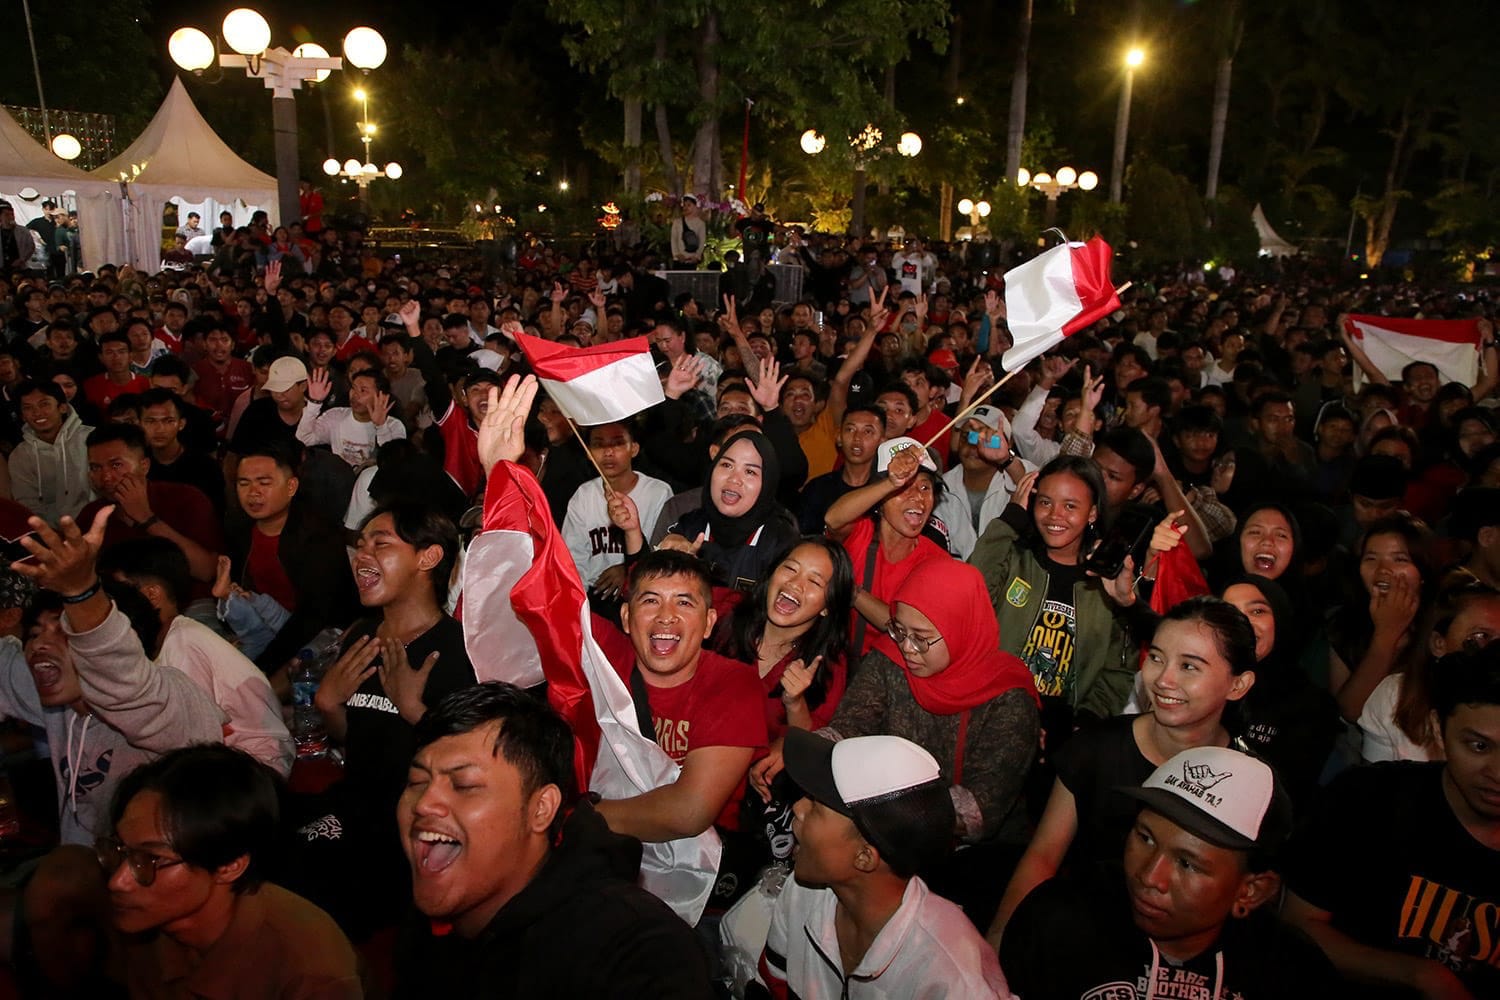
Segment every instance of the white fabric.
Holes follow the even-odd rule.
[[[125,240],[122,256],[137,269],[154,272],[160,267],[162,222],[166,204],[176,198],[189,205],[211,200],[227,204],[239,201],[249,205],[265,205],[273,223],[277,220],[277,179],[251,166],[232,151],[201,116],[178,77],[148,127],[123,152],[90,174],[96,180],[127,185],[130,206],[125,209]]]
[[[1394,383],[1402,381],[1402,369],[1414,362],[1427,362],[1437,367],[1441,382],[1456,382],[1471,387],[1478,381],[1480,356],[1477,343],[1455,343],[1407,334],[1363,320],[1350,319],[1356,329],[1354,338],[1373,366]],[[1369,380],[1357,364],[1354,369],[1355,385],[1359,387]]]
[[[545,679],[535,640],[516,615],[510,599],[511,589],[533,565],[534,547],[531,535],[520,531],[492,530],[480,533],[470,545],[462,573],[466,597],[463,621],[466,642],[479,681],[502,680],[529,688]],[[583,601],[578,609],[583,640],[582,663],[588,679],[602,735],[589,789],[606,799],[628,799],[676,781],[681,771],[653,739],[641,735],[630,693],[592,637],[589,603]],[[711,828],[697,837],[667,842],[642,844],[641,885],[669,905],[687,924],[696,925],[715,883],[723,847],[718,835]],[[506,642],[482,642],[484,637],[505,636]]]
[[[69,193],[75,194],[79,220],[80,254],[82,267],[94,269],[102,263],[123,260],[123,243],[119,238],[121,228],[110,219],[119,215],[119,187],[105,179],[97,178],[54,155],[40,144],[5,111],[0,107],[0,192],[17,192],[28,187],[38,190],[37,211],[41,200],[49,196],[65,206]]]
[[[847,806],[854,806],[866,801],[905,791],[939,780],[941,776],[939,765],[930,753],[918,745],[900,737],[887,735],[872,735],[841,740],[834,745],[831,757],[831,769],[835,787]]]
[[[541,386],[563,413],[583,427],[621,421],[664,400],[661,384],[648,351],[623,358],[567,380],[540,379]]]
[[[1037,465],[1045,464],[1061,452],[1060,442],[1042,438],[1035,430],[1046,404],[1050,392],[1038,386],[1032,390],[1016,413],[1012,422],[1015,449]]]
[[[1403,674],[1390,674],[1382,680],[1367,699],[1358,721],[1363,738],[1361,756],[1366,762],[1398,761],[1429,761],[1434,759],[1428,749],[1412,741],[1397,724],[1394,717],[1396,705],[1402,690]]]
[[[224,744],[245,752],[285,777],[289,775],[295,758],[295,746],[282,717],[280,703],[262,671],[230,644],[206,626],[180,614],[169,625],[156,661],[158,665],[173,667],[188,675],[214,702],[228,718],[224,728]]]
[[[349,407],[335,407],[320,411],[311,403],[302,412],[295,434],[301,443],[310,447],[325,445],[354,469],[361,470],[374,462],[377,449],[382,444],[406,437],[406,430],[403,424],[392,415],[378,428],[372,421],[358,421]]]
[[[1032,360],[1061,342],[1064,336],[1062,327],[1082,312],[1082,302],[1074,282],[1072,249],[1084,245],[1065,243],[1051,249],[1005,273],[1006,318],[1013,344],[1003,355],[1002,364],[1006,372],[1018,371]]]
[[[1292,255],[1298,253],[1298,247],[1286,240],[1277,233],[1266,218],[1261,205],[1257,203],[1252,211],[1252,222],[1258,234],[1261,255],[1278,257]]]
[[[1142,785],[1143,789],[1159,790],[1174,796],[1248,840],[1258,839],[1261,825],[1272,804],[1275,783],[1272,768],[1263,761],[1234,749],[1221,747],[1202,747],[1180,752],[1158,767]]]
[[[950,551],[959,559],[967,560],[981,536],[991,522],[1001,514],[1009,503],[1014,490],[1010,477],[1005,471],[997,470],[990,483],[981,506],[978,529],[974,528],[968,495],[963,480],[963,467],[957,464],[943,476],[945,488],[936,512],[947,528]],[[1009,472],[1018,478],[1037,469],[1037,465],[1017,455]]]
[[[605,498],[603,479],[597,477],[579,486],[569,501],[561,530],[563,537],[586,588],[592,588],[599,576],[609,567],[622,564],[624,560],[623,535],[612,529]],[[628,494],[638,509],[641,525],[653,524],[673,494],[671,486],[663,480],[637,473],[637,483]]]
[[[843,1000],[846,996],[868,1000],[962,1000],[988,998],[1015,1000],[1001,971],[995,949],[990,947],[957,905],[932,893],[920,878],[909,880],[899,910],[888,920],[846,981],[839,963],[841,954],[835,923],[838,902],[833,890],[808,888],[793,878],[786,881],[778,898],[765,948],[769,974],[785,980],[789,994],[808,1000]]]

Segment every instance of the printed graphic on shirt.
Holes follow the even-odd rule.
[[[656,718],[654,722],[656,742],[674,761],[681,762],[688,752],[690,743],[689,737],[691,725],[689,720],[675,720]]]
[[[1070,605],[1050,599],[1044,602],[1042,611],[1032,629],[1021,655],[1033,674],[1039,695],[1047,696],[1062,696],[1068,693],[1072,684],[1071,670],[1076,632],[1075,609]]]
[[[625,550],[624,544],[625,540],[623,531],[618,527],[612,525],[604,527],[596,527],[589,530],[590,552],[591,557],[609,554],[624,554]]]
[[[1019,577],[1015,577],[1006,592],[1006,600],[1013,606],[1019,608],[1023,607],[1028,603],[1032,585]]]
[[[1414,874],[1400,910],[1398,937],[1423,942],[1424,954],[1462,976],[1478,964],[1500,968],[1500,902],[1482,899]]]
[[[67,760],[59,761],[57,766],[64,788],[70,788],[75,798],[81,798],[106,782],[111,771],[114,748],[103,751],[93,762],[80,759],[78,776],[75,783],[71,778],[71,769]]]
[[[1155,983],[1151,982],[1152,968],[1148,965],[1135,983],[1119,981],[1097,986],[1082,996],[1079,1000],[1144,1000],[1149,997],[1155,1000],[1246,1000],[1239,991],[1221,991],[1209,976],[1186,969],[1164,965],[1155,969]]]

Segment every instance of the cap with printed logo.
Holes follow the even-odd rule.
[[[938,473],[938,467],[930,451],[914,438],[903,436],[882,442],[877,449],[876,473],[886,472],[893,457],[898,453],[909,448],[915,448],[921,453],[920,467]]]
[[[1214,845],[1235,850],[1278,849],[1292,830],[1292,804],[1269,763],[1233,748],[1206,747],[1182,751],[1157,768],[1141,786],[1119,790],[1201,839]]]

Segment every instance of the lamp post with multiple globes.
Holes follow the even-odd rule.
[[[305,82],[322,82],[332,71],[344,69],[344,60],[366,73],[384,63],[388,49],[382,36],[372,27],[355,27],[343,40],[344,58],[333,57],[313,42],[300,45],[293,51],[271,45],[271,29],[265,18],[257,11],[244,7],[232,10],[222,21],[222,39],[232,52],[220,53],[216,41],[196,27],[182,27],[173,32],[168,43],[169,54],[178,67],[199,75],[216,63],[222,68],[243,68],[248,76],[261,79],[272,92],[273,121],[280,221],[284,224],[299,219],[297,130],[294,93]]]
[[[334,156],[323,162],[323,171],[330,177],[337,177],[353,181],[358,187],[362,211],[369,211],[368,187],[373,180],[384,178],[396,180],[402,176],[403,169],[399,163],[394,161],[387,163],[383,170],[374,163],[371,146],[378,127],[370,120],[368,91],[364,88],[358,88],[353,95],[361,104],[361,120],[357,123],[364,150],[364,163],[353,157],[341,164]]]
[[[848,138],[855,164],[850,227],[851,232],[861,236],[864,232],[864,218],[867,183],[866,174],[868,163],[873,159],[889,151],[889,147],[881,147],[885,135],[875,124],[867,124],[861,132]],[[903,157],[913,158],[921,152],[923,144],[921,137],[916,132],[902,132],[894,150]],[[814,129],[808,129],[800,136],[800,146],[807,155],[816,156],[826,148],[826,139]]]
[[[1033,175],[1025,168],[1019,169],[1015,180],[1019,187],[1031,187],[1043,193],[1047,199],[1043,228],[1050,228],[1055,224],[1057,201],[1063,192],[1075,189],[1091,191],[1097,187],[1099,178],[1092,170],[1086,170],[1079,174],[1070,166],[1063,166],[1056,171],[1055,175],[1042,172]]]
[[[970,221],[970,226],[968,232],[968,240],[978,238],[980,234],[981,220],[991,215],[992,207],[988,201],[981,199],[977,201],[966,197],[960,200],[956,206],[959,213],[968,217]],[[958,235],[960,239],[964,239],[965,235],[961,230]]]

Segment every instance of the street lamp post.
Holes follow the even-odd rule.
[[[868,163],[891,149],[881,146],[884,136],[881,129],[871,122],[859,133],[848,139],[854,158],[854,170],[850,230],[857,235],[863,235],[867,183],[866,174]],[[905,157],[911,158],[920,154],[923,144],[922,139],[916,132],[902,132],[894,151]],[[814,129],[808,129],[800,136],[800,146],[807,155],[816,156],[826,148],[826,139]]]
[[[1057,203],[1062,193],[1069,190],[1078,189],[1086,192],[1094,190],[1098,184],[1098,175],[1089,169],[1079,173],[1070,166],[1064,166],[1056,171],[1055,175],[1043,172],[1033,175],[1024,167],[1018,170],[1016,182],[1019,187],[1031,187],[1043,193],[1047,199],[1044,220],[1044,228],[1050,228],[1055,224]]]
[[[983,199],[976,201],[966,197],[960,200],[956,206],[959,213],[968,216],[970,221],[969,234],[969,239],[975,239],[980,236],[981,220],[991,215],[992,207],[989,202]],[[961,231],[958,238],[963,239],[964,235]]]
[[[199,75],[216,61],[221,68],[243,68],[248,76],[261,79],[267,89],[272,90],[273,122],[280,221],[284,224],[300,218],[298,190],[299,164],[294,92],[306,81],[315,82],[344,67],[344,59],[366,73],[384,63],[387,52],[385,41],[372,27],[356,27],[344,38],[344,58],[332,57],[315,44],[300,45],[293,53],[282,47],[271,48],[271,28],[263,16],[251,8],[237,8],[224,17],[221,36],[232,52],[219,53],[216,41],[195,27],[182,27],[173,32],[168,43],[169,53],[178,67]]]
[[[353,97],[361,103],[361,120],[356,123],[364,150],[364,163],[352,157],[342,164],[332,155],[323,164],[323,170],[328,176],[351,180],[358,186],[361,211],[369,213],[369,184],[375,180],[384,178],[396,180],[402,176],[404,170],[398,162],[389,162],[382,171],[375,163],[371,146],[378,127],[370,118],[368,89],[362,87],[355,89]]]
[[[1119,204],[1122,200],[1123,176],[1134,72],[1145,61],[1145,53],[1140,47],[1132,47],[1125,56],[1126,70],[1117,110],[1110,187],[1110,204]]]

